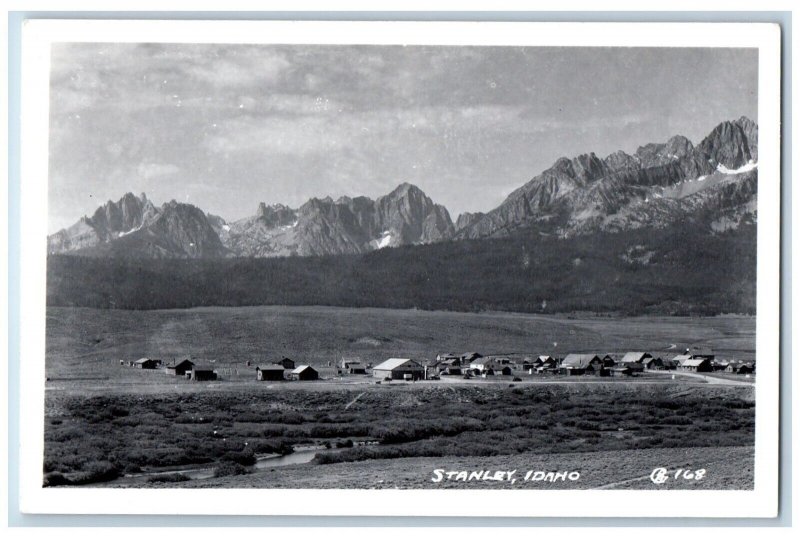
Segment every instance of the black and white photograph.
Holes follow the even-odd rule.
[[[369,40],[329,22],[324,37],[296,22],[293,42],[265,32],[260,40],[214,38],[163,40],[140,32],[133,37],[50,39],[46,48],[46,144],[34,159],[46,173],[37,256],[42,258],[41,350],[38,395],[38,481],[26,485],[42,494],[107,496],[142,489],[141,504],[124,510],[150,512],[146,498],[179,499],[190,490],[246,490],[257,498],[303,503],[302,490],[329,495],[324,510],[337,513],[377,512],[384,498],[408,504],[413,497],[380,497],[434,491],[425,513],[504,514],[500,491],[531,509],[546,496],[571,515],[589,514],[568,495],[593,492],[688,491],[698,500],[759,493],[761,470],[769,471],[777,432],[777,299],[766,281],[776,272],[778,247],[761,241],[778,230],[780,182],[774,104],[777,89],[764,84],[764,62],[778,61],[752,41],[715,46],[707,32],[686,31],[687,41],[645,46],[583,36],[567,46],[559,39],[484,40],[474,27],[456,29],[460,42],[430,39],[402,30],[401,40]],[[470,501],[446,500],[453,490],[471,491]],[[343,505],[364,489],[360,507]],[[287,514],[314,510],[291,505]]]

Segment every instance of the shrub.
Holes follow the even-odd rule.
[[[215,468],[214,476],[217,477],[232,476],[248,474],[249,470],[242,465],[231,461],[224,461]]]
[[[165,474],[152,476],[147,479],[147,483],[174,483],[185,482],[190,480],[190,478],[184,474],[178,473],[171,473]]]
[[[118,467],[107,461],[91,462],[85,466],[85,470],[79,473],[69,481],[73,484],[85,484],[110,481],[120,477],[120,471]]]
[[[233,451],[226,452],[222,457],[223,462],[233,462],[244,466],[248,465],[252,465],[256,463],[256,459],[253,450],[248,447],[239,452]]]
[[[71,483],[64,475],[59,472],[52,472],[45,474],[42,487],[51,487],[64,485],[68,485]]]

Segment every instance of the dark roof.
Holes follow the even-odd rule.
[[[190,366],[194,365],[194,362],[189,359],[182,359],[182,360],[172,365],[170,365],[166,368],[175,368],[179,366],[183,366],[188,364]]]

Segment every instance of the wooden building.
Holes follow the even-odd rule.
[[[697,372],[712,372],[713,368],[711,364],[711,360],[707,359],[691,359],[691,358],[681,362],[679,369],[684,371]]]
[[[290,373],[290,379],[294,380],[303,381],[310,381],[319,379],[319,375],[317,371],[312,367],[308,365],[301,365],[296,368]]]
[[[424,367],[418,362],[412,359],[398,358],[391,358],[383,362],[373,368],[373,376],[382,379],[389,378],[394,380],[396,379],[416,380],[424,378]]]
[[[273,364],[282,366],[285,369],[294,370],[296,366],[295,367],[295,363],[291,358],[284,357],[279,360],[273,361]]]
[[[652,370],[664,370],[664,364],[663,360],[659,357],[652,357],[652,356],[643,360],[642,359],[641,363],[645,369]]]
[[[285,368],[278,364],[269,364],[265,365],[260,365],[256,367],[257,379],[259,381],[280,381],[284,380],[284,376]]]
[[[192,366],[190,378],[194,381],[212,381],[217,379],[217,374],[214,370],[212,366],[205,364],[195,364]]]
[[[189,359],[184,359],[179,362],[175,364],[168,365],[165,370],[167,375],[181,376],[185,376],[186,373],[191,371],[193,366],[194,366],[194,362]]]
[[[367,368],[358,358],[342,358],[340,363],[340,367],[345,373],[355,375],[365,375]]]
[[[603,361],[597,354],[568,354],[563,360],[560,366],[560,371],[568,375],[602,375],[603,368]]]
[[[134,361],[133,366],[134,368],[145,369],[155,369],[159,367],[162,361],[148,358],[142,358]]]

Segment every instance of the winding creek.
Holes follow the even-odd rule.
[[[257,473],[277,467],[310,463],[318,453],[329,452],[335,452],[341,450],[336,448],[326,448],[322,446],[306,446],[304,447],[296,447],[293,453],[285,455],[272,454],[258,456],[255,464],[248,467],[251,473]],[[192,480],[200,480],[213,478],[215,473],[215,465],[203,464],[203,466],[189,467],[167,470],[152,471],[126,475],[104,484],[124,485],[146,483],[150,478],[155,476],[181,474]],[[96,487],[101,484],[92,484]]]

